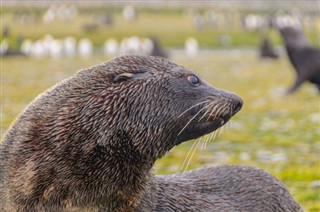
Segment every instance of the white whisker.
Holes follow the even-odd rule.
[[[232,112],[232,108],[229,103],[221,104],[220,105],[218,101],[213,101],[207,104],[201,108],[186,124],[181,130],[178,134],[179,136],[189,125],[201,112],[205,110],[204,114],[202,114],[198,121],[199,122],[207,116],[207,120],[208,120],[213,117],[213,121],[216,117],[223,117],[230,113],[231,110]],[[195,141],[192,145],[187,154],[180,168],[180,173],[181,171],[185,172],[190,164],[191,161],[195,153],[197,148],[204,149],[206,148],[209,142],[215,140],[217,136],[220,136],[224,130],[225,129],[230,127],[230,122],[228,122],[222,126],[211,133],[203,136],[196,140]],[[181,114],[180,113],[179,117],[186,113],[188,111],[195,107],[206,103],[210,101],[211,100],[207,100],[196,104],[189,108]]]
[[[221,131],[223,127],[221,127],[216,130],[216,134],[214,138],[215,139],[220,136],[221,132]]]
[[[201,116],[198,122],[199,122],[209,113],[211,112],[208,112],[213,110],[209,108],[212,106],[214,107],[214,104],[217,102],[213,102],[211,103],[207,106],[208,110]]]
[[[182,129],[178,134],[179,136],[183,131],[192,121],[202,110],[207,109],[204,107],[196,113],[188,122]]]
[[[205,101],[198,103],[192,106],[179,115],[178,117],[180,117],[188,111],[197,106],[205,103],[211,101],[209,100],[205,100]]]
[[[225,110],[225,108],[224,107],[220,107],[217,111],[216,113],[218,117],[219,116],[223,115],[223,114]]]
[[[206,142],[205,147],[206,148],[208,143],[211,141],[217,139],[215,138],[221,134],[220,130],[221,132],[221,128],[218,128],[218,129],[210,134],[208,135],[210,135]]]
[[[215,118],[216,117],[219,116],[218,112],[214,112],[218,106],[219,107],[221,106],[218,104],[216,104],[211,110],[210,114],[216,114]],[[207,120],[209,120],[210,116],[208,116]],[[219,108],[218,111],[220,110]]]
[[[210,140],[212,135],[214,132],[208,135],[204,146],[203,149],[205,149],[207,145]]]
[[[215,131],[214,132],[213,134],[210,138],[210,140],[215,140],[217,135],[217,132],[219,129]]]
[[[230,112],[231,110],[232,112],[232,108],[230,104],[226,105],[226,106],[222,112],[223,114],[222,113],[223,116],[229,114]]]
[[[186,171],[188,167],[195,152],[200,142],[199,143],[199,139],[197,143],[197,144],[194,149],[189,159],[183,172],[185,172]]]
[[[189,156],[193,149],[196,145],[198,143],[198,139],[196,139],[190,148],[182,164],[180,168],[180,172],[183,170],[187,160],[189,157]]]
[[[226,131],[228,131],[231,127],[232,129],[232,121],[228,121],[230,122],[226,122],[228,123],[224,126],[226,126]]]
[[[207,135],[206,135],[201,138],[203,138],[203,142],[200,148],[201,149],[205,149],[206,144],[208,139],[209,139],[209,135],[211,134]]]

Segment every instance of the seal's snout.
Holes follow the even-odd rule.
[[[242,98],[238,96],[234,96],[232,99],[232,106],[233,104],[232,112],[233,114],[231,115],[234,115],[239,111],[241,110],[243,103],[243,102]]]

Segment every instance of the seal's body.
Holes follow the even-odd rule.
[[[303,33],[300,29],[293,27],[284,27],[280,28],[280,32],[284,39],[286,48],[287,54],[292,64],[296,71],[296,79],[294,83],[290,89],[289,87],[288,93],[293,93],[306,81],[313,83],[317,87],[320,93],[320,50],[312,47],[305,37]]]
[[[176,185],[176,180],[166,180],[162,177],[154,176],[152,168],[155,161],[176,145],[211,132],[225,124],[242,107],[242,99],[235,94],[212,87],[199,78],[195,73],[159,57],[125,56],[94,67],[81,71],[74,76],[60,83],[35,99],[17,119],[5,136],[0,148],[0,205],[4,211],[162,211],[162,203],[171,197],[159,191]],[[205,172],[200,171],[195,176],[201,177],[192,179],[207,182]],[[190,205],[183,204],[184,200],[176,199],[181,208],[186,211]],[[282,190],[282,186],[272,188]],[[286,204],[293,204],[291,200]]]
[[[164,211],[168,212],[183,211],[204,211],[217,212],[226,211],[235,212],[242,211],[246,212],[257,211],[288,212],[292,212],[303,211],[301,207],[292,197],[285,186],[278,180],[270,174],[260,169],[242,165],[221,165],[219,166],[202,168],[186,172],[168,176],[158,176],[158,202],[156,211]]]

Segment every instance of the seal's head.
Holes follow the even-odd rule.
[[[155,160],[161,157],[174,146],[188,140],[196,138],[214,131],[226,123],[242,107],[242,100],[237,95],[211,86],[201,79],[194,72],[160,57],[146,56],[123,56],[102,64],[80,71],[74,76],[62,82],[36,99],[22,116],[11,132],[12,136],[16,134],[13,130],[25,131],[24,141],[31,147],[44,148],[50,150],[55,149],[77,159],[80,155],[87,157],[104,157],[108,156],[108,160],[116,160],[120,164],[135,163],[133,164],[144,163],[152,164]],[[97,155],[85,156],[91,152],[97,151],[103,151]],[[82,150],[73,156],[75,148]],[[39,155],[43,154],[39,150]]]
[[[188,140],[196,138],[209,133],[217,129],[223,125],[236,113],[241,109],[242,101],[240,97],[233,93],[228,92],[211,86],[200,78],[197,74],[185,68],[160,57],[126,56],[112,60],[104,66],[96,68],[91,74],[96,82],[91,84],[90,87],[85,89],[95,91],[95,93],[88,94],[92,100],[86,100],[91,103],[91,107],[95,107],[93,98],[100,100],[99,111],[105,116],[93,118],[99,123],[92,132],[100,134],[99,141],[102,145],[110,142],[110,137],[119,136],[133,145],[132,149],[137,149],[139,153],[148,157],[156,159],[162,156],[174,146]],[[94,112],[88,116],[95,116]]]
[[[287,48],[292,49],[298,48],[302,48],[310,46],[310,44],[304,35],[302,29],[298,28],[300,27],[288,26],[283,27],[279,28],[279,31],[282,36],[284,41]]]

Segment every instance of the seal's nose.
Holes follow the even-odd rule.
[[[232,99],[233,111],[232,109],[233,115],[237,113],[242,108],[243,102],[242,98],[238,96],[234,96]]]

